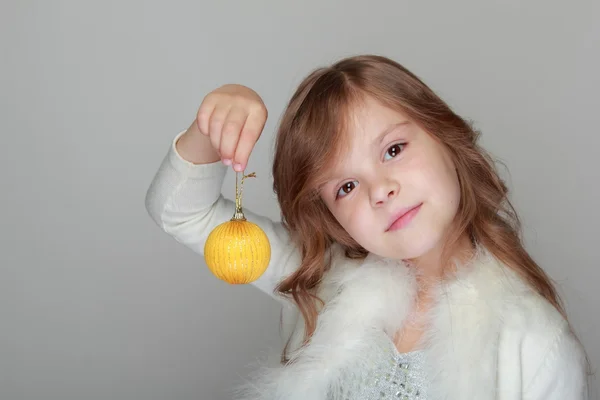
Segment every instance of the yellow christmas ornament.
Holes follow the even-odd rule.
[[[266,270],[270,260],[271,252],[270,244],[264,231],[257,225],[247,220],[243,214],[242,203],[243,181],[249,177],[256,177],[255,173],[243,175],[241,181],[238,186],[238,179],[239,173],[236,172],[236,187],[235,210],[232,219],[217,226],[208,236],[204,249],[204,257],[209,270],[218,278],[230,284],[246,284],[257,280]]]

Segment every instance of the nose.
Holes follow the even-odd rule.
[[[379,207],[385,204],[390,200],[394,198],[398,195],[400,188],[399,182],[388,180],[383,180],[372,186],[370,195],[371,199],[371,203],[373,207]]]

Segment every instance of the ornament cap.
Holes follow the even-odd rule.
[[[246,221],[245,215],[244,214],[242,210],[240,208],[239,212],[237,209],[236,211],[231,219],[233,221]]]

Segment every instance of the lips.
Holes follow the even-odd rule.
[[[416,204],[418,205],[403,208],[394,213],[390,220],[389,224],[385,232],[404,228],[404,227],[410,223],[410,222],[419,211],[422,203]]]

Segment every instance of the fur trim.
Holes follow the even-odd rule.
[[[329,271],[322,282],[323,291],[329,293],[328,299],[318,318],[316,330],[307,345],[295,348],[290,353],[290,362],[284,366],[259,368],[247,383],[238,389],[239,400],[325,400],[342,398],[342,390],[369,369],[373,361],[370,356],[381,354],[382,345],[394,345],[390,340],[402,326],[413,307],[417,285],[413,270],[403,263],[381,258],[371,254],[358,266],[344,260]],[[456,275],[439,285],[439,300],[429,313],[429,328],[420,345],[424,352],[431,385],[429,399],[493,398],[496,390],[498,347],[504,310],[517,296],[505,295],[529,290],[513,274],[483,249],[478,249],[477,254],[469,264],[458,266]],[[303,325],[296,325],[296,345],[304,331]],[[382,338],[387,338],[387,344],[382,344]]]
[[[425,358],[430,380],[429,397],[435,399],[457,399],[461,398],[486,399],[493,399],[496,388],[496,372],[499,334],[502,322],[503,296],[505,272],[495,260],[480,248],[474,258],[475,262],[460,267],[454,279],[445,281],[439,288],[438,296],[439,300],[430,313],[430,328],[425,334],[422,347],[427,349]]]
[[[324,287],[337,287],[337,292],[326,304],[320,313],[315,331],[308,344],[291,352],[289,363],[285,366],[260,370],[253,381],[241,388],[242,398],[249,400],[283,399],[290,400],[303,400],[338,399],[347,381],[355,379],[374,362],[367,355],[381,353],[381,340],[379,340],[382,331],[391,336],[399,329],[411,308],[416,286],[414,277],[406,265],[370,255],[359,269],[336,270],[327,276],[323,283]]]

